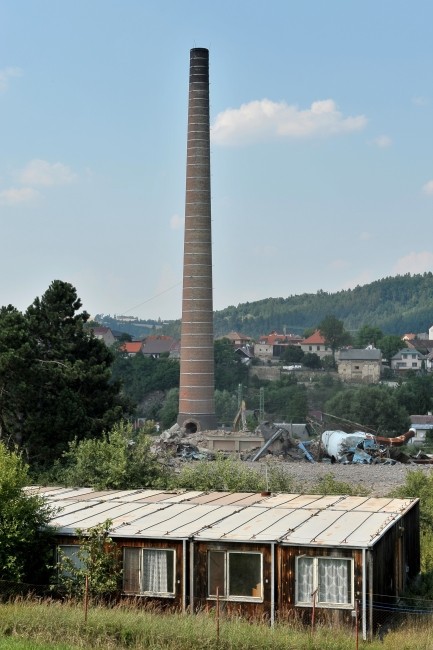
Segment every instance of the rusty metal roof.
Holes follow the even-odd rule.
[[[185,539],[222,542],[280,543],[285,545],[366,548],[373,546],[389,527],[395,524],[419,500],[347,496],[329,496],[298,494],[241,493],[192,491],[186,492],[171,492],[156,490],[95,491],[89,488],[55,488],[34,486],[26,489],[28,493],[37,494],[45,498],[55,511],[51,522],[58,534],[75,535],[78,528],[83,531],[110,519],[112,524],[110,533],[112,537],[168,540],[173,539]]]

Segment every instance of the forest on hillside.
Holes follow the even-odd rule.
[[[346,329],[354,335],[363,325],[378,327],[385,334],[403,334],[407,332],[421,333],[426,332],[433,323],[433,272],[413,275],[409,274],[381,279],[365,285],[333,293],[320,290],[313,294],[291,295],[287,297],[267,298],[260,301],[241,303],[236,306],[230,306],[214,313],[214,333],[217,338],[231,331],[237,331],[255,338],[273,331],[285,331],[302,335],[305,330],[316,327],[325,317],[331,314],[343,322]],[[163,325],[162,332],[180,339],[180,320]]]
[[[384,334],[402,334],[408,332],[426,332],[433,323],[433,274],[429,272],[423,274],[388,277],[363,286],[331,293],[320,290],[313,294],[292,295],[286,298],[270,298],[259,301],[231,306],[214,314],[215,336],[234,330],[256,337],[274,330],[281,332],[285,330],[300,335],[307,329],[315,326],[330,314],[343,321],[345,328],[351,332],[356,332],[361,326],[366,324],[380,328]]]

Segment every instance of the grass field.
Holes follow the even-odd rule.
[[[347,650],[356,648],[355,631],[330,628],[317,628],[313,635],[310,630],[278,623],[272,630],[266,623],[249,623],[240,619],[232,620],[221,619],[218,626],[214,616],[207,614],[190,615],[180,614],[163,614],[151,611],[120,607],[111,608],[93,607],[89,612],[87,622],[85,622],[82,606],[52,602],[38,603],[24,601],[0,605],[0,650],[120,650],[136,650],[145,648],[152,650]],[[433,627],[431,622],[418,624],[414,622],[386,634],[382,640],[378,638],[369,643],[359,640],[359,648],[366,650],[433,650]]]

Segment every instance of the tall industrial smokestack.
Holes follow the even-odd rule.
[[[190,63],[187,152],[185,218],[183,284],[179,405],[178,424],[190,432],[216,428],[214,396],[214,346],[213,323],[212,271],[211,222],[210,155],[209,104],[209,51],[203,48],[195,48],[190,51]]]

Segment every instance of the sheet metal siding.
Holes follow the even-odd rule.
[[[194,566],[195,580],[195,595],[194,610],[204,609],[209,610],[216,608],[216,599],[208,599],[208,578],[207,555],[209,550],[217,551],[258,552],[262,554],[263,562],[263,600],[255,602],[240,602],[220,599],[220,609],[231,615],[238,615],[249,618],[269,618],[271,611],[271,591],[272,587],[271,576],[271,545],[249,544],[236,544],[199,542],[195,544]]]

